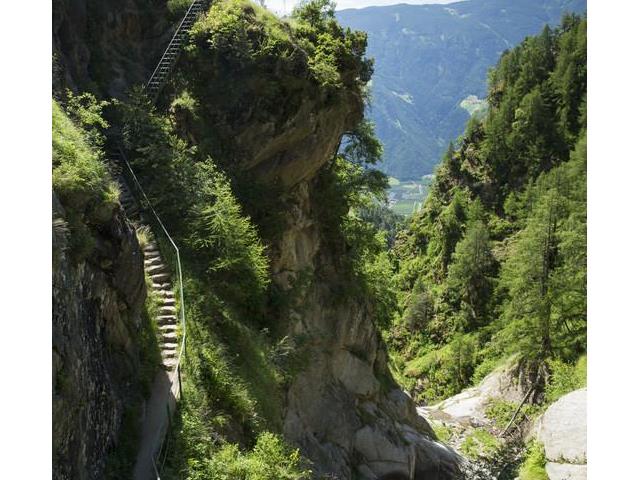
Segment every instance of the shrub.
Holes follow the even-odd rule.
[[[505,428],[511,420],[518,407],[518,404],[502,400],[495,398],[491,398],[486,409],[486,416],[493,421],[496,426],[500,428]],[[525,416],[530,419],[538,415],[543,408],[538,405],[526,404],[521,407],[518,418],[516,419],[523,418]]]
[[[519,471],[519,480],[549,480],[545,468],[546,461],[543,446],[535,441],[528,446],[525,459]]]
[[[406,364],[405,373],[408,377],[426,378],[427,382],[421,396],[431,401],[445,398],[456,393],[469,384],[473,373],[477,344],[475,337],[471,335],[456,335],[449,344],[440,348],[427,347],[426,352]]]
[[[211,476],[207,478],[214,480],[301,480],[310,477],[310,471],[303,469],[302,459],[298,450],[291,449],[280,436],[265,431],[259,437],[253,450],[245,454],[240,451],[237,445],[225,445],[208,463],[208,468]]]
[[[193,0],[167,0],[167,8],[169,11],[171,19],[177,19],[183,17],[189,7],[193,2]]]
[[[484,429],[480,428],[475,430],[465,438],[461,446],[462,452],[471,459],[486,458],[490,458],[496,455],[500,450],[502,446],[500,440]]]
[[[587,357],[584,355],[579,358],[575,364],[565,363],[560,360],[552,360],[550,363],[552,373],[551,380],[546,386],[545,391],[545,402],[549,404],[552,403],[564,395],[572,391],[585,387],[587,383]]]
[[[111,178],[105,164],[102,160],[100,151],[89,140],[90,135],[72,121],[55,100],[52,105],[52,182],[53,188],[64,208],[71,235],[71,255],[78,261],[87,257],[93,249],[94,243],[91,227],[106,223],[111,219],[118,205],[119,189]],[[84,120],[90,123],[96,121],[92,113],[91,120]]]
[[[261,305],[269,282],[269,266],[264,247],[250,218],[242,214],[242,208],[234,195],[228,180],[223,173],[215,170],[210,173],[212,180],[212,193],[215,200],[213,204],[198,207],[192,232],[189,239],[189,244],[197,253],[200,262],[206,259],[206,272],[223,298],[236,308],[251,309],[250,306]]]
[[[453,434],[452,428],[444,424],[433,424],[433,429],[436,434],[437,439],[444,443],[448,442],[451,438]]]

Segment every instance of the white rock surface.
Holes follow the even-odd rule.
[[[563,463],[558,463],[548,462],[545,468],[550,480],[587,480],[587,468],[586,464],[578,465]]]
[[[544,414],[541,420],[537,436],[539,441],[544,445],[546,457],[550,462],[563,463],[583,464],[587,462],[587,392],[585,388],[567,394],[551,405]]]
[[[522,387],[518,385],[517,374],[517,365],[514,358],[503,366],[498,368],[484,378],[478,386],[467,388],[458,394],[432,406],[420,407],[418,411],[421,415],[429,420],[441,420],[447,423],[454,422],[462,425],[473,426],[480,426],[488,423],[485,411],[491,400],[495,398],[515,403],[519,403],[524,395]]]

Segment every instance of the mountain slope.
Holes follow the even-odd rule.
[[[586,0],[545,0],[538,2],[519,0],[470,0],[446,5],[400,5],[338,11],[337,16],[342,24],[368,33],[368,55],[375,59],[372,112],[377,132],[385,147],[383,170],[399,179],[415,179],[430,173],[439,162],[449,142],[461,134],[469,114],[459,103],[472,94],[483,99],[486,94],[486,74],[489,67],[494,65],[503,51],[513,47],[527,36],[539,32],[544,24],[557,24],[565,11],[582,12],[586,11]]]

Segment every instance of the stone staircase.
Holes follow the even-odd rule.
[[[187,39],[189,31],[201,13],[208,7],[210,0],[195,0],[189,8],[157,66],[144,89],[154,104],[160,92],[166,83],[176,63],[184,44]]]
[[[158,314],[155,319],[158,333],[158,343],[162,357],[162,367],[171,372],[177,364],[179,351],[178,322],[176,300],[171,281],[171,272],[162,257],[160,250],[144,216],[123,177],[119,174],[116,178],[120,188],[120,201],[124,208],[129,219],[137,229],[145,228],[148,242],[143,248],[144,258],[144,267],[146,274],[152,279],[152,290],[162,301],[158,309]],[[115,163],[120,160],[114,158],[111,163]]]

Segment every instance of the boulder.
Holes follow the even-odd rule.
[[[563,463],[558,463],[550,462],[546,464],[546,471],[550,480],[587,480],[587,468],[586,464],[578,465]]]
[[[587,392],[586,388],[567,394],[551,405],[544,414],[539,425],[537,435],[538,441],[543,444],[546,457],[550,462],[580,464],[585,464],[587,460],[587,431],[586,418]]]

